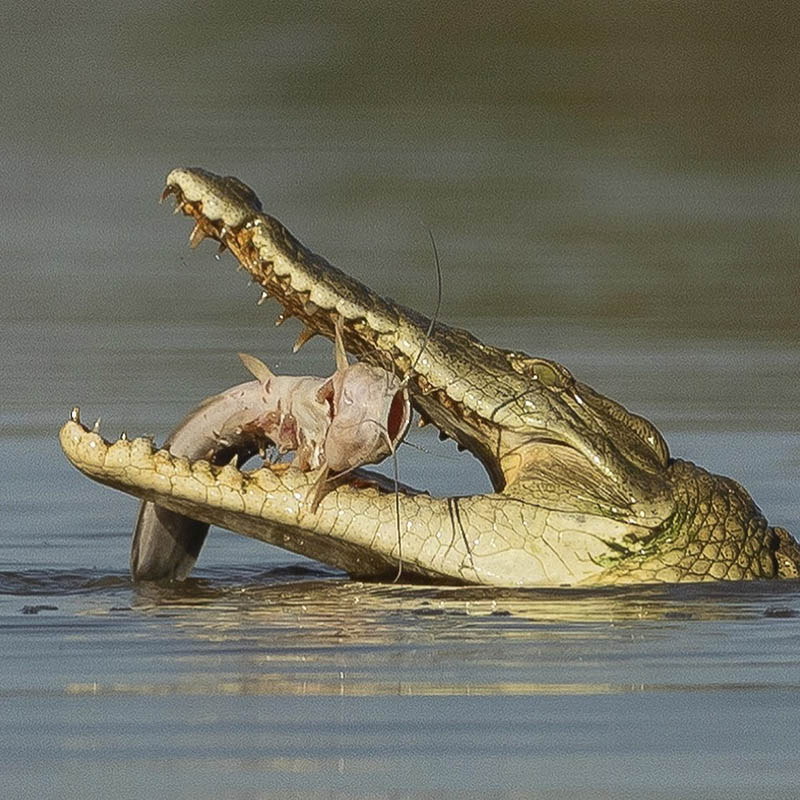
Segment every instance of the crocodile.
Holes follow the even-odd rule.
[[[386,480],[364,472],[347,476],[313,509],[311,501],[316,473],[269,462],[251,469],[179,455],[145,438],[108,440],[81,423],[77,408],[60,431],[60,443],[68,459],[86,476],[204,525],[215,524],[341,568],[353,578],[381,581],[395,578],[399,567],[405,580],[502,586],[561,586],[790,578],[800,575],[800,545],[784,528],[770,526],[746,490],[733,479],[715,475],[688,461],[671,457],[666,441],[652,423],[588,387],[557,362],[485,344],[469,334],[383,298],[307,249],[278,220],[266,214],[255,192],[241,181],[193,167],[170,171],[162,199],[173,194],[177,211],[194,218],[190,247],[210,237],[233,256],[263,290],[261,300],[272,295],[283,307],[279,321],[294,316],[303,322],[302,342],[319,333],[332,339],[339,324],[346,348],[362,361],[393,371],[406,385],[421,424],[432,424],[481,461],[491,481],[491,491],[481,495],[438,497],[404,486],[394,490]],[[174,558],[174,543],[164,542],[164,559]],[[246,441],[240,447],[251,455],[255,447]]]

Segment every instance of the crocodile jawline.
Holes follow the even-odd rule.
[[[429,339],[426,317],[382,298],[305,248],[277,220],[264,214],[255,193],[238,180],[191,168],[171,171],[163,197],[175,195],[177,210],[195,219],[190,246],[211,237],[230,250],[252,279],[284,306],[279,322],[293,315],[305,324],[300,343],[319,332],[333,339],[336,320],[341,321],[346,347],[362,360],[389,369],[408,382],[412,403],[423,419],[481,459],[496,493],[471,497],[434,498],[408,491],[394,498],[375,486],[339,485],[313,513],[305,501],[314,477],[293,469],[260,469],[246,474],[232,466],[182,459],[143,440],[109,443],[73,419],[61,430],[61,444],[70,461],[92,478],[204,522],[215,523],[338,566],[357,576],[380,578],[393,575],[401,562],[407,573],[431,580],[510,585],[733,579],[797,575],[800,551],[785,530],[770,528],[748,494],[735,482],[670,457],[666,444],[654,425],[586,386],[555,362],[485,345],[470,334],[436,322]]]

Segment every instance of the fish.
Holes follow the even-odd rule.
[[[335,326],[335,372],[327,378],[277,375],[258,357],[240,352],[239,358],[255,379],[202,401],[171,433],[164,446],[174,455],[191,459],[204,458],[213,464],[242,463],[272,444],[280,455],[294,453],[291,466],[306,472],[318,471],[307,500],[314,514],[327,493],[345,476],[366,465],[378,463],[394,453],[407,432],[411,418],[411,406],[405,383],[385,369],[360,362],[349,364],[343,342],[343,321],[338,317]],[[131,572],[134,580],[182,580],[191,572],[208,534],[208,525],[145,500],[141,505],[134,530],[131,552]]]

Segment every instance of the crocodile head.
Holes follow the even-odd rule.
[[[338,321],[347,348],[362,361],[392,370],[405,383],[422,422],[432,424],[482,461],[495,492],[473,497],[434,498],[405,488],[397,498],[376,480],[355,476],[331,491],[315,511],[307,501],[314,476],[296,470],[266,466],[249,472],[182,459],[143,440],[108,443],[73,419],[62,428],[61,441],[68,458],[87,475],[193,519],[212,522],[339,566],[354,575],[378,578],[395,574],[400,563],[406,575],[426,579],[508,585],[740,578],[793,574],[798,559],[793,539],[780,529],[770,529],[748,494],[732,480],[711,475],[689,463],[671,459],[664,439],[651,423],[575,379],[568,370],[553,361],[486,345],[464,330],[455,329],[382,298],[304,247],[279,221],[265,214],[255,193],[241,181],[195,168],[180,168],[169,173],[163,197],[174,195],[177,210],[193,218],[190,247],[209,237],[231,252],[256,283],[283,306],[281,319],[295,316],[304,323],[303,342],[316,333],[332,338]]]

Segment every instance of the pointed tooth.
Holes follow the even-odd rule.
[[[99,433],[100,429],[101,418],[99,417],[98,417],[95,422],[91,430],[95,433]]]
[[[309,326],[305,326],[300,333],[293,347],[293,353],[297,353],[311,338],[316,335],[316,331]]]
[[[266,448],[264,444],[263,443],[259,445],[259,449],[258,452],[260,457],[264,460],[266,460]]]
[[[428,425],[430,421],[423,417],[419,417],[417,424],[417,427],[422,428]]]
[[[71,411],[70,416],[71,421],[80,424],[81,420],[80,419],[80,410],[78,406],[74,406]]]
[[[348,361],[344,343],[344,322],[342,316],[337,314],[334,323],[334,357],[337,371],[344,371],[348,366]]]
[[[285,321],[293,316],[293,315],[283,310],[276,319],[275,326],[281,326]]]
[[[173,214],[176,215],[182,211],[183,211],[183,202],[176,197],[176,201],[175,206],[173,210]]]
[[[267,292],[262,290],[261,294],[257,302],[257,305],[262,305],[268,297],[269,296]]]
[[[128,436],[126,432],[124,431],[123,431],[120,436],[119,439],[121,441],[128,441]]]
[[[200,223],[199,220],[195,225],[189,237],[189,246],[193,249],[197,247],[207,236]]]
[[[234,453],[233,457],[229,460],[229,465],[235,468],[238,468],[239,455],[238,453]]]

